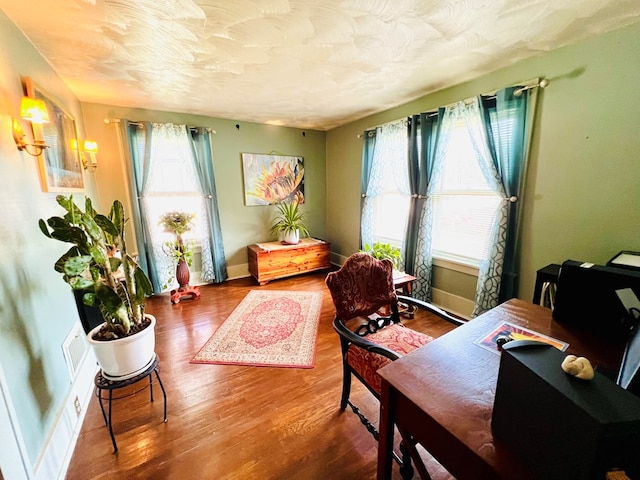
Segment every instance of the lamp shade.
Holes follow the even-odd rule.
[[[84,149],[86,152],[95,153],[98,151],[97,142],[90,140],[85,140],[84,145]]]
[[[49,115],[45,104],[42,100],[25,96],[21,99],[20,112],[20,117],[33,123],[49,123]]]

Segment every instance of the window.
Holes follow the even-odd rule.
[[[407,220],[409,208],[409,195],[400,193],[397,188],[393,174],[391,171],[383,177],[383,187],[382,191],[374,200],[373,227],[373,237],[375,242],[389,243],[396,246],[401,247],[406,232]]]
[[[407,126],[406,121],[398,121],[376,128],[376,138],[367,192],[366,205],[363,210],[362,235],[364,244],[368,243],[371,245],[377,242],[388,243],[401,248],[406,230],[407,220],[410,201],[410,191],[408,179],[408,149]]]
[[[493,192],[485,179],[481,170],[466,126],[463,122],[459,122],[454,129],[444,162],[442,171],[433,193],[433,206],[434,210],[432,240],[433,256],[467,265],[478,266],[483,259],[487,257],[492,224],[501,200],[500,196]]]
[[[469,126],[466,122],[475,121],[466,116],[464,120],[459,120],[452,134],[437,184],[432,192],[433,207],[432,250],[435,258],[475,268],[488,256],[489,242],[495,215],[502,199],[491,189],[479,166],[468,128],[482,128],[478,119],[478,124]],[[376,159],[381,165],[376,165],[371,177],[377,179],[380,193],[373,199],[372,228],[373,240],[403,246],[410,204],[410,196],[402,191],[402,182],[408,182],[406,135],[384,136],[383,149],[376,143]],[[407,180],[399,181],[398,175],[406,176]]]
[[[146,214],[145,219],[154,255],[159,282],[164,289],[170,289],[175,283],[175,258],[166,252],[166,243],[175,240],[173,233],[166,232],[158,223],[161,216],[168,212],[178,211],[195,214],[194,225],[191,230],[182,235],[183,239],[189,243],[195,255],[191,269],[192,283],[201,283],[201,273],[208,269],[201,263],[207,261],[210,255],[200,255],[202,248],[208,246],[208,234],[207,215],[204,200],[199,186],[192,156],[189,136],[184,127],[155,124],[147,186],[143,200]]]
[[[173,240],[173,234],[165,232],[158,224],[159,219],[164,213],[172,211],[182,211],[196,214],[194,221],[194,228],[183,235],[184,239],[191,241],[199,245],[204,234],[205,223],[206,217],[202,195],[200,193],[191,159],[177,156],[170,151],[162,151],[155,154],[152,159],[153,167],[150,172],[149,185],[145,201],[149,218],[149,227],[153,239]]]

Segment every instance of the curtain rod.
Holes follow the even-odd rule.
[[[521,96],[524,91],[538,87],[543,89],[550,85],[550,80],[540,76],[539,78],[531,79],[527,81],[519,82],[509,86],[513,87],[519,86],[520,88],[516,89],[512,94],[517,97]],[[434,116],[438,114],[439,108],[446,108],[454,105],[460,101],[458,101],[453,103],[434,109],[423,112],[429,116]],[[393,121],[364,129],[368,136],[373,136],[373,132],[378,128],[395,122]],[[481,94],[481,96],[488,98],[495,98],[498,90]],[[356,138],[363,138],[364,134],[358,134]]]
[[[218,133],[214,129],[207,127],[200,127],[186,125],[191,130],[195,130],[198,128],[203,128],[208,132],[214,134]],[[105,118],[103,123],[108,124],[117,123],[117,124],[121,123],[121,119],[117,118],[113,119]],[[141,128],[143,127],[143,123],[139,122],[130,122],[131,125],[135,125]]]

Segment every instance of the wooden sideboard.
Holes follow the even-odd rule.
[[[317,270],[330,268],[330,244],[321,240],[310,238],[305,238],[295,245],[288,245],[281,242],[269,242],[253,244],[248,246],[248,259],[249,271],[259,284],[263,285],[272,280]]]

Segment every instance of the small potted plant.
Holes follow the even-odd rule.
[[[145,313],[145,298],[152,294],[152,286],[147,276],[127,250],[125,238],[125,213],[122,203],[115,200],[107,217],[94,210],[90,198],[86,198],[84,211],[73,202],[73,197],[58,195],[55,200],[67,213],[62,217],[54,215],[47,220],[39,219],[40,230],[48,237],[71,245],[70,249],[55,262],[54,269],[62,274],[63,278],[73,289],[82,291],[84,304],[98,308],[105,322],[89,332],[87,336],[104,374],[109,378],[122,379],[140,372],[153,360],[155,353],[155,317]]]
[[[179,302],[180,298],[184,296],[189,296],[193,298],[200,298],[200,293],[197,286],[192,287],[189,283],[190,279],[190,273],[189,268],[192,264],[193,256],[193,251],[191,245],[183,238],[183,234],[191,230],[194,225],[195,214],[191,213],[176,211],[164,213],[160,218],[158,224],[163,227],[165,231],[175,235],[175,240],[164,242],[165,251],[176,263],[176,271],[175,278],[178,282],[179,288],[171,291],[171,302],[175,304]],[[174,280],[170,277],[169,282]]]
[[[196,214],[176,211],[172,211],[162,215],[159,220],[158,225],[163,227],[165,232],[171,233],[175,236],[175,240],[168,241],[164,243],[165,252],[177,262],[184,261],[190,267],[192,263],[193,256],[193,252],[190,244],[183,239],[182,235],[193,228],[193,224]]]
[[[298,244],[301,236],[309,236],[308,228],[303,224],[303,215],[299,208],[299,203],[295,201],[293,202],[282,202],[277,204],[278,213],[276,218],[277,222],[272,225],[270,230],[272,234],[277,234],[285,244]]]
[[[368,243],[364,245],[364,249],[362,251],[367,253],[371,255],[375,258],[379,260],[384,259],[389,259],[393,263],[394,269],[398,269],[400,258],[400,249],[388,243],[379,242],[375,242],[372,247]]]

